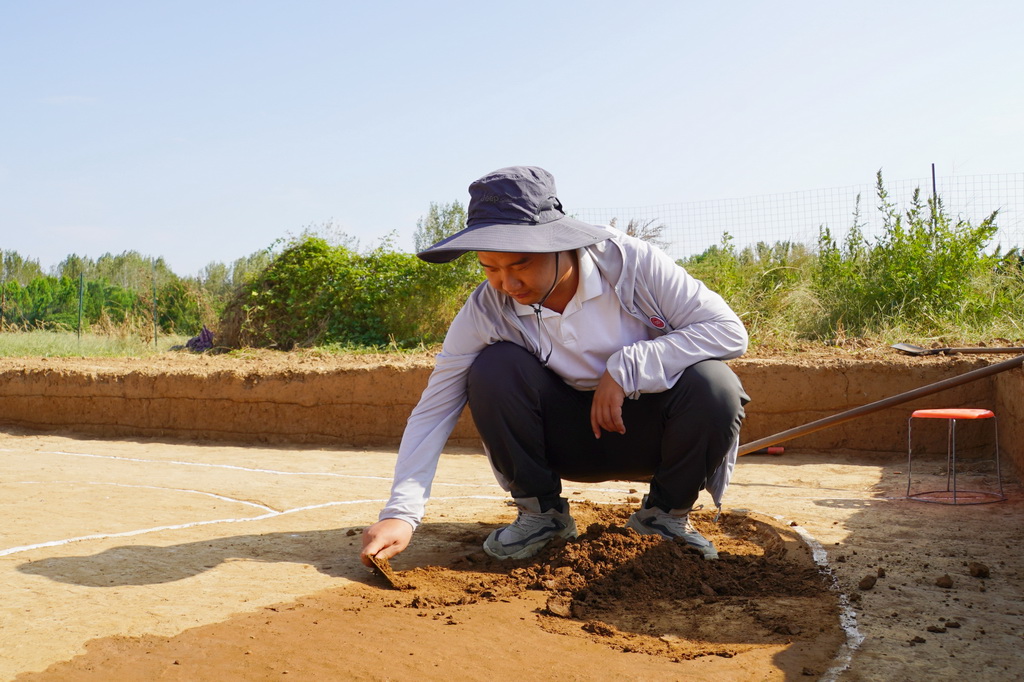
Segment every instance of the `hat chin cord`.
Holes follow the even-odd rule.
[[[557,285],[559,277],[558,269],[560,252],[555,252],[555,271],[553,281],[547,292],[538,303],[530,304],[536,315],[538,327],[538,351],[542,352],[542,339],[544,327],[542,320],[542,307]],[[546,367],[553,351],[553,344],[551,341],[549,334],[549,349],[546,356],[541,361],[542,365]]]

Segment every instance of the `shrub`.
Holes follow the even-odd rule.
[[[995,211],[977,224],[947,215],[940,198],[922,199],[919,189],[913,195],[908,208],[902,212],[892,203],[879,172],[876,187],[883,224],[882,234],[871,242],[864,236],[859,196],[851,227],[840,243],[826,225],[821,228],[816,253],[802,245],[782,241],[772,245],[762,243],[737,251],[728,233],[719,244],[679,263],[725,298],[743,319],[755,345],[788,340],[829,340],[846,337],[888,337],[1020,338],[1024,333],[1024,260],[1016,248],[1005,254],[986,252],[986,247],[997,230]]]
[[[801,294],[805,288],[804,283],[813,255],[804,245],[783,241],[770,245],[763,241],[736,252],[731,235],[725,233],[721,243],[692,258],[679,261],[690,273],[726,299],[744,322],[753,338],[761,340],[796,334],[803,306]]]
[[[861,334],[880,330],[897,321],[907,328],[924,330],[943,320],[953,324],[987,321],[1000,313],[987,302],[979,285],[992,276],[999,257],[986,254],[984,249],[998,229],[995,211],[976,225],[962,218],[951,219],[938,196],[923,202],[919,189],[915,190],[908,209],[903,213],[891,202],[880,171],[877,176],[876,190],[883,219],[883,234],[871,245],[863,236],[858,223],[859,209],[843,246],[839,246],[826,227],[820,232],[818,264],[813,277],[814,289],[822,303],[822,313],[813,329],[815,335],[831,334],[840,329]]]
[[[265,269],[242,286],[228,304],[221,326],[220,344],[287,349],[317,345],[395,346],[403,349],[441,340],[456,312],[477,282],[465,266],[447,267],[428,264],[409,254],[397,252],[389,239],[370,252],[361,254],[346,246],[333,246],[321,237],[308,233],[290,241]]]

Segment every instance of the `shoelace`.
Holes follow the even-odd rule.
[[[548,526],[553,517],[548,514],[541,514],[530,512],[520,509],[519,514],[514,522],[503,530],[506,532],[518,533],[524,535],[529,535],[536,531]],[[506,534],[503,531],[502,535]]]
[[[659,516],[657,520],[670,528],[673,533],[681,535],[685,534],[696,533],[695,529],[689,520],[688,515],[684,516],[676,516],[665,514]]]

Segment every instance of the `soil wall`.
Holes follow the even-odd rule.
[[[352,358],[260,356],[245,358],[175,355],[154,360],[0,359],[0,424],[38,430],[59,430],[106,436],[254,442],[285,442],[364,446],[386,446],[398,444],[407,418],[425,385],[432,365],[429,356]],[[741,440],[748,442],[985,366],[991,361],[976,357],[928,358],[828,356],[799,356],[742,359],[730,362],[752,397]],[[908,415],[920,407],[981,407],[997,410],[1004,463],[1023,471],[1024,372],[1017,369],[881,411],[784,443],[792,450],[906,453]],[[958,427],[958,444],[963,455],[988,454],[992,446],[992,426],[985,422]],[[945,422],[915,423],[915,451],[942,452],[945,447]],[[453,446],[478,446],[478,439],[467,409],[449,440]]]
[[[996,376],[996,411],[999,427],[999,441],[1000,451],[1009,463],[1019,480],[1024,472],[1024,371],[1016,370],[1002,373]]]

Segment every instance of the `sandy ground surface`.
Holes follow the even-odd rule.
[[[480,556],[478,545],[491,529],[514,518],[482,455],[467,450],[443,455],[425,525],[392,567],[416,590],[393,590],[358,562],[359,530],[372,521],[388,494],[394,451],[241,447],[148,441],[99,440],[0,431],[0,587],[0,679],[41,680],[518,679],[1016,679],[1024,675],[1019,653],[1024,635],[1024,498],[1018,485],[1007,482],[1008,502],[956,507],[903,500],[906,464],[899,454],[867,460],[813,453],[741,458],[720,524],[701,512],[696,521],[719,545],[724,560],[704,563],[668,543],[653,543],[615,531],[645,488],[631,483],[567,484],[565,492],[587,537],[513,566],[496,565]],[[915,467],[915,475],[941,477],[941,462]]]

